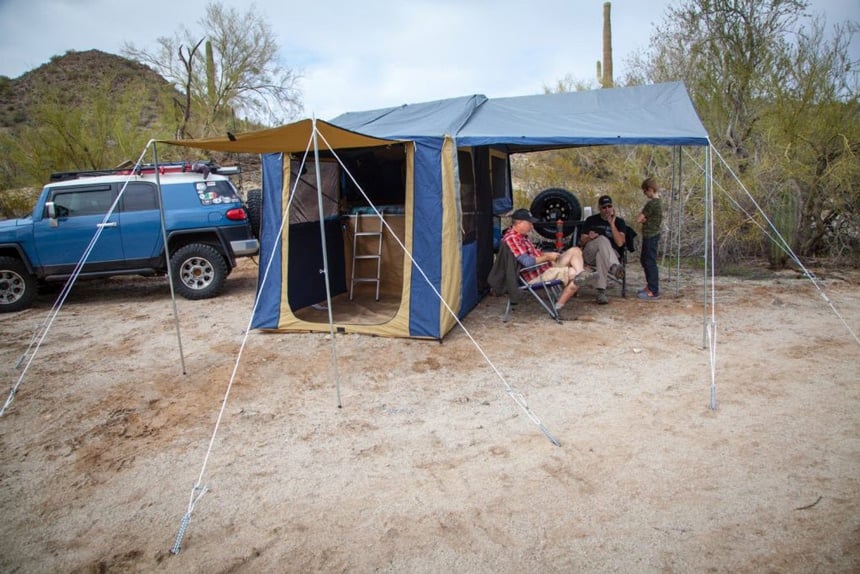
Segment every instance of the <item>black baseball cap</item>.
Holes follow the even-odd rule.
[[[523,220],[528,221],[532,223],[536,223],[539,221],[533,217],[527,209],[522,209],[522,208],[514,211],[511,216],[511,219],[515,221],[518,220]]]
[[[611,206],[613,202],[612,201],[611,197],[608,195],[604,195],[599,198],[598,202],[598,206],[600,207],[607,206],[607,205]]]

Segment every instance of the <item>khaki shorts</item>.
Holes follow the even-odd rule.
[[[569,267],[565,266],[553,266],[545,271],[537,278],[529,283],[533,283],[542,281],[546,282],[558,279],[562,281],[565,286],[570,282]]]

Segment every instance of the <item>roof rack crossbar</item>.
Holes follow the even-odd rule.
[[[234,175],[239,173],[238,166],[220,167],[211,160],[207,162],[200,161],[192,162],[182,161],[178,162],[158,163],[159,174],[174,173],[202,173],[206,179],[210,173],[220,173],[224,175]],[[72,180],[81,178],[114,175],[140,175],[148,173],[155,173],[156,164],[142,164],[133,168],[124,167],[120,168],[95,170],[58,172],[52,173],[50,177],[51,182]]]

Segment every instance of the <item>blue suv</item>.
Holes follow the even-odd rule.
[[[166,274],[169,261],[175,290],[187,299],[204,299],[217,296],[238,257],[255,255],[259,249],[259,241],[252,235],[245,206],[235,187],[221,169],[211,164],[160,164],[157,175],[151,166],[125,171],[70,172],[52,175],[52,182],[44,187],[30,216],[21,219],[0,221],[0,312],[18,311],[32,305],[39,284],[67,280],[74,272],[99,229],[100,233],[80,270],[80,277],[103,277],[125,274],[154,276]],[[159,205],[159,183],[167,241],[166,257]]]

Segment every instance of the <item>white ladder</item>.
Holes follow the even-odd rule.
[[[376,289],[375,297],[378,302],[380,295],[380,287],[383,231],[384,227],[381,215],[369,214],[356,214],[355,219],[353,239],[353,249],[352,272],[349,299],[353,299],[354,286],[358,283],[375,283]],[[357,267],[361,260],[369,260],[375,263],[375,277],[369,274],[357,276]],[[368,230],[361,224],[363,219],[375,219],[377,225],[376,229]],[[373,264],[368,264],[363,267],[369,272]]]

